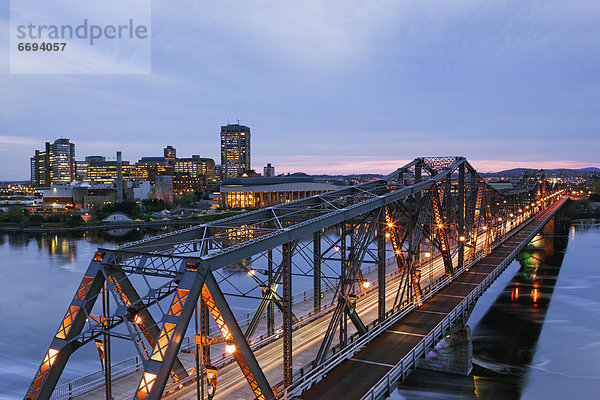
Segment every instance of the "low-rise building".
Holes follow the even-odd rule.
[[[256,208],[294,201],[331,191],[339,188],[342,183],[338,184],[333,184],[316,182],[314,178],[302,173],[297,173],[287,176],[265,177],[234,177],[225,179],[220,187],[220,207],[225,209],[238,208]],[[214,193],[211,199],[215,200]]]

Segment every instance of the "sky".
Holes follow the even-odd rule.
[[[269,161],[279,173],[302,171],[309,173],[388,173],[418,156],[464,155],[481,173],[516,167],[544,168],[600,166],[600,2],[596,0],[443,0],[247,1],[153,0],[152,5],[151,74],[113,75],[10,75],[9,38],[10,22],[9,1],[0,2],[0,180],[29,180],[29,158],[48,141],[67,136],[75,143],[77,160],[89,155],[113,156],[118,149],[133,163],[142,156],[160,156],[165,145],[174,145],[180,158],[197,154],[220,161],[219,126],[239,120],[252,129],[252,166],[258,171]]]

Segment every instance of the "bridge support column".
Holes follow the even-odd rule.
[[[465,218],[465,167],[464,163],[459,166],[458,172],[458,213],[457,217],[458,227],[458,232],[459,238],[463,238],[461,239],[459,244],[458,261],[458,269],[462,269],[464,265],[465,236],[465,230],[464,232],[465,224],[464,220]]]
[[[274,312],[275,312],[274,308],[275,306],[274,299],[272,299],[267,306],[267,333],[271,336],[274,332]],[[268,287],[270,291],[274,287],[273,264],[273,252],[271,248],[268,252]]]
[[[378,287],[378,318],[379,322],[383,322],[385,319],[385,286],[386,264],[386,259],[385,261],[386,254],[385,223],[385,212],[383,208],[381,208],[379,216],[377,230],[377,246],[378,252],[377,265]]]
[[[341,231],[340,250],[341,258],[340,281],[340,293],[339,293],[341,301],[347,301],[343,298],[346,296],[346,286],[347,264],[347,244],[346,240],[347,236],[347,229],[346,224],[344,221],[341,225]],[[340,345],[341,349],[347,346],[347,315],[344,311],[341,316],[339,335]]]
[[[542,234],[543,236],[553,238],[555,235],[555,216],[543,227]],[[546,256],[549,257],[554,254],[554,240],[544,240],[544,251]]]
[[[316,313],[320,311],[321,307],[321,231],[316,231],[313,236],[313,252],[314,256],[313,263],[314,263],[313,268],[313,292],[314,312]]]
[[[424,369],[466,376],[471,374],[473,354],[471,330],[469,326],[464,326],[463,328],[453,333],[449,333],[439,342],[435,346],[420,362],[418,367]]]
[[[289,242],[282,245],[283,259],[282,277],[283,285],[283,303],[282,301],[283,308],[282,312],[283,322],[282,332],[283,338],[283,382],[285,387],[292,385],[292,283],[291,246]]]

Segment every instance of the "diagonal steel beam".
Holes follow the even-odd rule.
[[[90,263],[82,281],[75,294],[59,327],[58,331],[52,340],[48,350],[25,396],[26,400],[45,400],[49,399],[59,379],[70,356],[82,344],[74,341],[68,342],[79,334],[85,325],[87,317],[91,311],[105,282],[104,276],[102,272],[101,256]]]
[[[236,318],[231,310],[212,273],[208,272],[205,285],[202,291],[203,299],[216,322],[225,340],[231,340],[235,343],[236,349],[233,354],[240,367],[258,400],[270,400],[275,398],[274,394],[243,333],[237,322]],[[220,317],[221,323],[217,321]]]

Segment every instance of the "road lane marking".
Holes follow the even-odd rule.
[[[425,334],[421,334],[408,332],[392,330],[387,330],[384,332],[397,333],[395,334],[408,335],[421,337],[425,337],[427,335]]]
[[[435,311],[426,310],[422,310],[416,309],[418,310],[413,310],[417,312],[422,312],[435,314],[444,315],[448,315],[448,313]]]
[[[358,362],[362,362],[364,363],[382,366],[392,368],[395,366],[390,364],[377,362],[373,361],[366,360],[354,358],[350,358],[350,360]]]
[[[456,282],[456,281],[452,283],[456,284],[469,285],[473,286],[477,286],[480,284],[478,283],[461,282]]]
[[[446,294],[438,294],[437,296],[449,297],[463,299],[467,297],[465,296],[452,295]]]

